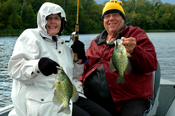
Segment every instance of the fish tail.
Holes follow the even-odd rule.
[[[120,77],[120,74],[117,78],[116,83],[120,84],[118,83],[120,83],[124,84],[125,82],[124,76],[122,74]]]
[[[62,107],[59,112],[63,112],[67,114],[70,114],[71,111],[70,110],[69,104],[68,106]]]

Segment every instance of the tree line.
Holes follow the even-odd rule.
[[[65,28],[64,33],[70,33],[74,31],[75,31],[75,25],[77,16],[77,0],[0,0],[0,31],[5,30],[23,30],[27,28],[33,28],[37,27],[37,13],[39,9],[44,2],[50,2],[58,4],[64,9],[66,13],[67,23],[66,30]],[[123,3],[123,8],[126,14],[126,21],[127,25],[139,26],[141,28],[145,30],[157,30],[161,29],[166,30],[175,30],[175,5],[169,4],[164,4],[159,0],[121,0]],[[108,0],[102,4],[98,4],[93,0],[80,0],[79,3],[79,27],[80,33],[94,33],[99,32],[104,29],[102,19],[101,20],[102,14],[102,10],[105,4]]]

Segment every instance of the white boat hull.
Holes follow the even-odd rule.
[[[175,116],[175,83],[164,79],[161,79],[160,83],[160,87],[158,88],[157,95],[154,102],[153,106],[151,110],[147,115],[148,116]],[[0,110],[0,116],[16,116],[15,112],[14,107],[13,105],[10,105],[5,107],[1,109]]]

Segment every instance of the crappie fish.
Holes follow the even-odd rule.
[[[114,41],[115,45],[112,56],[110,60],[109,66],[109,70],[112,72],[116,70],[118,70],[118,76],[116,82],[116,83],[120,83],[124,84],[125,82],[124,73],[124,71],[127,75],[132,69],[129,59],[127,58],[130,57],[130,54],[128,53],[127,52],[124,45],[122,44],[122,40],[120,39],[116,39],[118,40]]]
[[[64,71],[62,65],[61,67],[57,67],[58,71],[55,79],[55,83],[52,88],[52,89],[55,88],[53,100],[54,104],[59,106],[60,105],[63,103],[63,105],[59,112],[63,112],[67,114],[70,114],[70,108],[69,106],[70,100],[71,98],[72,102],[78,101],[77,100],[79,96],[77,91],[75,87],[71,82],[69,78]]]

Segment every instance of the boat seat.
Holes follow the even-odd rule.
[[[155,99],[159,88],[160,83],[161,73],[159,62],[157,65],[157,70],[153,72],[153,79],[152,77],[153,85],[153,91],[152,100],[156,100]],[[153,101],[153,102],[154,102],[155,101]]]
[[[156,113],[157,109],[159,105],[159,100],[158,102],[159,97],[160,87],[159,88],[160,84],[161,72],[160,66],[158,61],[157,68],[157,70],[153,72],[153,76],[152,80],[153,84],[153,88],[152,103],[152,107],[148,114],[145,116],[154,116]]]

